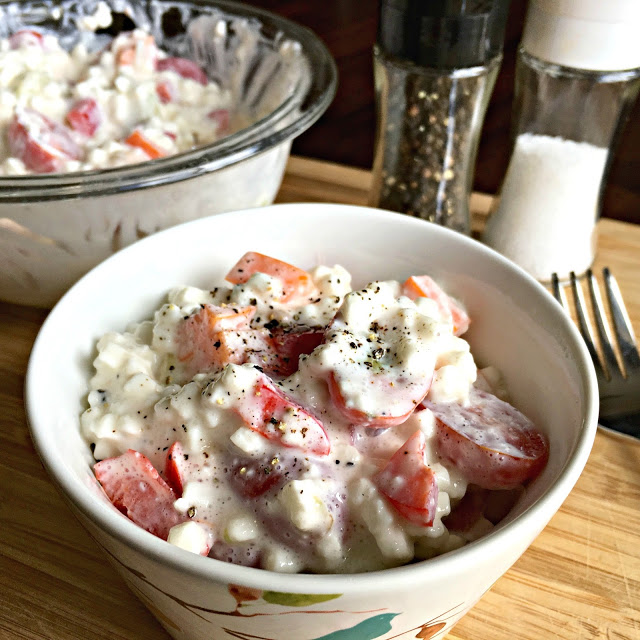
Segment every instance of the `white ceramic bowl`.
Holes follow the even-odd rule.
[[[106,35],[88,34],[77,27],[104,2],[115,12],[132,16],[136,25],[151,32],[159,46],[174,55],[192,58],[222,87],[229,90],[235,110],[252,124],[214,143],[180,154],[125,167],[72,173],[0,177],[0,300],[49,308],[72,283],[107,256],[141,238],[172,225],[221,212],[271,204],[279,188],[293,139],[313,124],[324,113],[335,93],[337,75],[334,61],[323,43],[309,30],[283,18],[251,6],[227,0],[81,0],[0,0],[0,37],[30,27],[56,34],[69,50],[82,39],[92,50],[104,47]]]
[[[388,638],[433,631],[433,638],[442,636],[522,554],[562,504],[585,466],[596,431],[598,399],[593,367],[579,334],[556,302],[537,282],[503,257],[470,238],[411,217],[366,208],[320,204],[292,204],[220,215],[183,224],[143,240],[111,257],[79,281],[52,310],[35,342],[26,379],[26,405],[32,436],[44,464],[76,514],[113,561],[127,583],[175,638],[209,639],[227,637],[226,628],[238,637],[294,640]],[[79,417],[84,408],[96,339],[107,330],[123,330],[129,322],[149,318],[169,287],[187,283],[206,288],[223,277],[230,265],[247,249],[268,253],[302,267],[339,263],[353,272],[355,284],[428,272],[466,303],[473,321],[468,337],[479,364],[495,364],[503,372],[514,401],[550,438],[550,457],[544,472],[531,484],[523,498],[491,534],[463,548],[434,559],[394,569],[358,575],[286,575],[228,564],[191,554],[154,537],[123,517],[106,499],[92,473],[92,455],[79,430]]]

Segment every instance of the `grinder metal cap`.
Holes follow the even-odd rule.
[[[454,69],[484,65],[502,52],[509,0],[381,0],[378,33],[378,44],[384,52],[393,57],[407,60],[422,66],[440,69]]]

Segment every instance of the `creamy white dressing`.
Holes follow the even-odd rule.
[[[129,448],[141,452],[162,472],[168,448],[178,440],[186,455],[182,493],[174,507],[206,528],[180,527],[168,541],[197,552],[212,530],[211,557],[286,572],[359,572],[394,566],[451,550],[468,540],[449,533],[442,519],[465,494],[468,483],[453,466],[440,459],[435,449],[435,420],[429,409],[413,412],[395,427],[375,429],[354,425],[347,413],[352,409],[368,416],[392,415],[414,409],[430,387],[429,399],[453,398],[465,403],[477,375],[467,342],[453,335],[450,321],[440,318],[437,306],[403,297],[398,282],[376,282],[352,293],[350,274],[340,266],[319,267],[310,272],[319,294],[293,304],[279,303],[283,286],[275,279],[259,274],[240,285],[224,284],[208,292],[191,286],[174,289],[154,317],[121,333],[110,333],[101,338],[81,428],[97,459],[120,455]],[[275,416],[262,432],[251,425],[259,422],[265,376],[254,363],[236,364],[186,377],[186,365],[177,356],[179,326],[208,304],[224,310],[224,305],[252,305],[256,309],[250,323],[253,331],[275,326],[289,331],[329,325],[322,344],[300,359],[298,371],[272,385],[305,413],[295,408]],[[427,439],[424,460],[434,473],[438,488],[437,510],[431,527],[414,524],[400,514],[378,488],[374,477],[400,447],[419,429]],[[328,377],[334,374],[347,407],[338,407],[329,390]],[[331,446],[328,455],[317,454],[325,441]],[[271,478],[278,479],[271,490],[261,491]]]

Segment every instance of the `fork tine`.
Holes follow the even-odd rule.
[[[574,272],[570,272],[570,283],[574,301],[579,328],[588,350],[597,371],[601,372],[608,380],[610,376],[607,366],[603,364],[595,347],[591,325],[585,312],[586,305],[583,293]]]
[[[597,282],[591,269],[589,269],[586,274],[588,285],[596,327],[601,346],[604,363],[607,373],[608,380],[615,372],[621,372],[613,347],[611,331],[605,312]]]
[[[619,287],[615,278],[611,273],[608,267],[604,267],[603,273],[605,288],[611,312],[616,338],[627,374],[631,371],[636,369],[640,369],[640,356],[637,349],[637,343],[630,320],[623,301]]]
[[[552,275],[552,292],[555,298],[565,310],[568,310],[568,306],[566,298],[564,294],[564,288],[560,286],[558,275],[554,272]]]

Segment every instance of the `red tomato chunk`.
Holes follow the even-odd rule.
[[[217,134],[221,134],[226,133],[230,130],[230,114],[228,109],[215,109],[208,114],[208,118],[216,122],[218,126]]]
[[[310,453],[321,456],[329,454],[330,450],[330,442],[329,437],[322,423],[291,399],[275,386],[264,373],[251,394],[244,395],[243,402],[235,409],[248,427],[270,440],[278,442],[287,447],[299,448]]]
[[[70,132],[66,127],[51,120],[37,111],[30,109],[25,109],[14,117],[8,128],[7,137],[11,154],[21,160],[28,169],[37,173],[50,173],[63,171],[68,160],[77,160],[81,158],[82,151],[72,138]]]
[[[208,85],[208,78],[204,71],[194,62],[186,58],[174,57],[170,57],[156,60],[156,70],[161,71],[169,70],[173,71],[184,78],[191,79],[203,85]]]
[[[513,488],[537,476],[545,466],[548,456],[548,443],[546,437],[534,428],[533,423],[515,408],[486,392],[473,388],[470,395],[470,405],[466,407],[453,403],[436,404],[425,401],[425,406],[432,410],[436,418],[437,430],[437,445],[439,454],[459,469],[468,481],[487,489],[506,489]]]
[[[178,359],[186,365],[187,372],[192,376],[196,373],[222,370],[228,364],[241,364],[248,363],[255,364],[271,371],[277,371],[279,367],[274,343],[269,332],[265,329],[252,329],[250,323],[256,311],[255,307],[246,307],[206,305],[186,319],[178,326],[176,338]]]
[[[423,380],[421,384],[405,384],[395,383],[391,385],[389,380],[382,374],[376,374],[366,373],[367,377],[371,378],[371,384],[378,385],[379,393],[396,399],[393,412],[389,411],[375,415],[364,412],[349,405],[342,390],[341,381],[334,372],[330,372],[328,386],[332,402],[336,407],[349,421],[352,425],[377,429],[384,429],[400,425],[406,421],[427,394],[431,386],[432,376]],[[349,380],[346,380],[348,386]]]
[[[234,284],[245,284],[254,273],[262,273],[273,277],[281,281],[283,286],[283,294],[279,302],[294,302],[310,296],[316,291],[310,274],[305,271],[280,260],[255,252],[247,252],[226,275],[226,280]]]
[[[94,473],[112,504],[136,524],[155,535],[166,540],[172,527],[189,519],[174,509],[176,495],[169,485],[164,481],[148,459],[137,451],[130,450],[117,457],[103,460],[94,465]]]
[[[387,464],[375,477],[375,483],[380,491],[400,514],[414,524],[427,527],[432,525],[436,514],[438,495],[438,487],[434,473],[427,465],[425,459],[425,437],[422,431],[418,431],[409,438],[405,444],[396,451]]]
[[[419,297],[425,297],[435,301],[444,319],[452,322],[454,329],[454,333],[457,337],[463,334],[468,330],[470,323],[470,319],[465,310],[443,291],[439,285],[428,275],[412,276],[406,280],[403,286],[403,294],[414,300]]]
[[[261,496],[270,490],[282,484],[285,471],[280,462],[273,464],[273,458],[258,459],[239,457],[235,457],[228,467],[229,478],[231,485],[238,494],[245,498],[253,499]]]
[[[35,46],[39,47],[43,46],[43,35],[33,30],[24,29],[16,32],[9,37],[8,41],[11,49],[17,49],[23,47]]]
[[[156,86],[156,92],[160,100],[163,104],[167,104],[176,100],[177,94],[175,87],[172,82],[166,81],[159,81]]]
[[[272,371],[265,369],[265,373],[271,373],[286,377],[290,376],[298,370],[300,356],[309,354],[324,341],[324,328],[295,330],[288,331],[277,328],[272,332],[273,340],[273,344],[278,358]]]
[[[183,450],[182,444],[176,440],[167,452],[165,463],[165,477],[167,482],[175,493],[177,497],[181,497],[183,492],[185,472],[186,470],[187,458]]]
[[[66,118],[71,128],[86,136],[90,137],[94,135],[101,123],[102,117],[97,102],[91,98],[86,98],[76,102],[67,114]]]

